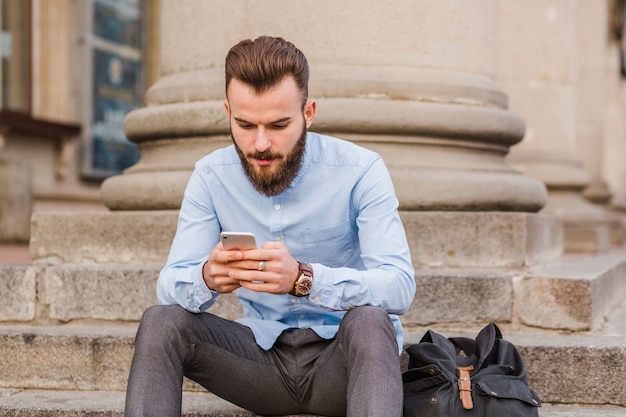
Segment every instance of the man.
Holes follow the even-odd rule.
[[[198,161],[185,191],[177,230],[168,260],[158,279],[157,294],[161,305],[146,310],[138,330],[126,401],[126,416],[180,416],[183,376],[187,376],[218,396],[260,415],[281,415],[304,413],[328,416],[393,417],[402,416],[402,383],[398,357],[402,347],[402,330],[398,315],[407,311],[414,297],[415,284],[408,246],[390,176],[380,156],[346,141],[307,132],[316,115],[316,101],[308,99],[308,63],[300,50],[282,38],[261,37],[253,41],[245,40],[231,48],[226,59],[226,111],[234,145],[216,151]],[[236,291],[246,316],[238,321],[228,321],[210,313],[210,308],[221,294]],[[221,231],[253,232],[261,247],[249,250],[225,250],[219,238]]]

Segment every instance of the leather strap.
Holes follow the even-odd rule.
[[[473,404],[471,392],[471,383],[469,371],[473,370],[475,368],[472,366],[465,367],[458,367],[459,373],[459,386],[460,398],[464,409],[473,409]]]
[[[308,276],[313,277],[313,270],[312,265],[304,263],[298,262],[299,266],[299,270],[302,274],[303,273]]]

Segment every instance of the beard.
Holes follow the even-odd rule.
[[[300,171],[305,150],[307,129],[304,127],[292,150],[286,156],[279,152],[266,151],[262,152],[250,152],[246,156],[237,144],[231,130],[231,137],[241,161],[245,174],[252,185],[255,189],[266,196],[270,197],[275,196],[283,192],[292,182]],[[249,162],[248,158],[263,160],[275,159],[279,159],[280,163],[276,170],[272,171],[270,167],[256,166]]]

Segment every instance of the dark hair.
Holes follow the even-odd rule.
[[[309,72],[308,63],[303,53],[290,42],[278,37],[261,36],[254,40],[247,39],[240,42],[232,47],[227,54],[225,62],[225,83],[226,91],[231,80],[235,78],[252,88],[257,94],[262,93],[275,86],[287,76],[293,76],[302,95],[303,106],[308,98],[308,86]]]

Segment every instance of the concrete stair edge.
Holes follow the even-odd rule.
[[[29,390],[0,390],[0,417],[77,417],[81,416],[100,417],[122,417],[125,399],[125,392],[61,391]],[[183,393],[183,417],[248,417],[256,415],[231,404],[209,393]],[[626,407],[607,406],[544,404],[539,410],[540,417],[617,417],[626,415]]]

